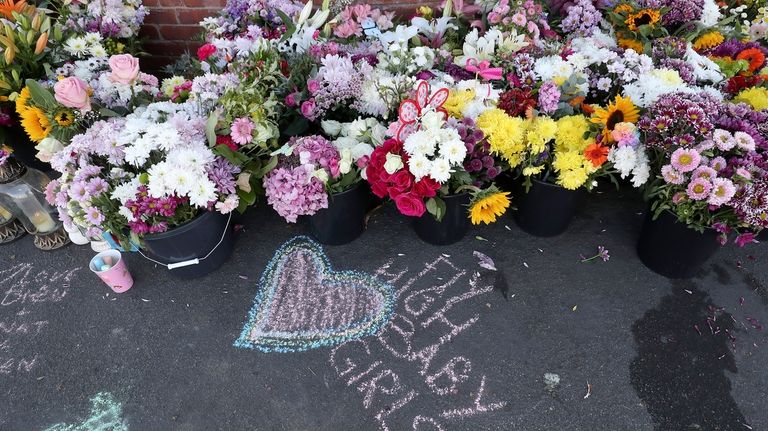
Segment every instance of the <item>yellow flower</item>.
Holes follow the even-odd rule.
[[[586,183],[589,177],[587,173],[584,169],[576,169],[560,172],[557,183],[568,190],[575,190],[581,187]]]
[[[724,40],[724,36],[718,31],[713,31],[704,34],[698,37],[693,44],[694,50],[701,50],[710,49],[716,47],[721,44]]]
[[[51,130],[51,125],[49,120],[45,115],[44,111],[37,107],[28,107],[24,112],[20,114],[22,119],[21,123],[31,140],[35,142],[39,142],[48,136]]]
[[[417,8],[417,14],[422,17],[428,20],[432,18],[433,14],[433,10],[428,6],[421,6]]]
[[[660,21],[661,15],[658,10],[650,9],[643,9],[633,14],[629,14],[625,22],[629,30],[634,31],[638,31],[639,27],[646,25],[653,26]]]
[[[72,112],[68,110],[61,110],[54,115],[54,119],[59,126],[66,127],[71,126],[74,122],[75,118]]]
[[[475,98],[475,92],[471,89],[467,89],[465,90],[451,90],[447,99],[443,106],[447,111],[450,116],[457,118],[464,118],[462,113],[467,104]]]
[[[644,44],[636,39],[626,38],[620,38],[616,39],[620,48],[627,49],[632,49],[638,53],[643,53],[645,50]]]
[[[557,121],[556,148],[559,151],[582,151],[588,144],[587,140],[585,137],[588,132],[590,127],[589,122],[585,116],[581,115],[565,116]]]
[[[28,104],[31,97],[31,94],[29,88],[25,86],[20,92],[15,101],[15,106],[16,112],[20,115],[28,108]]]
[[[544,164],[539,166],[529,166],[524,168],[522,172],[524,176],[529,176],[536,175],[542,172],[544,168]]]
[[[584,164],[584,157],[580,152],[576,151],[566,151],[562,152],[558,152],[553,163],[553,168],[558,172],[570,170],[574,170],[581,169]]]
[[[481,223],[490,224],[496,221],[498,217],[504,214],[510,205],[509,193],[500,191],[494,187],[489,192],[483,193],[474,200],[470,207],[470,216],[472,224],[477,225]]]
[[[636,123],[639,119],[639,109],[634,104],[630,98],[619,95],[605,108],[600,107],[596,108],[591,119],[592,123],[601,125],[603,129],[603,135],[610,143],[611,137],[611,133],[617,124],[624,123]]]
[[[743,102],[749,104],[754,109],[758,111],[768,109],[768,89],[760,87],[756,87],[743,90],[738,94],[734,100],[736,102]]]
[[[627,13],[628,14],[633,12],[634,11],[633,7],[629,4],[624,3],[624,4],[617,5],[614,9],[614,13],[619,14]]]
[[[487,135],[492,152],[504,158],[513,167],[517,166],[523,159],[523,155],[526,149],[525,142],[525,132],[528,126],[529,122],[517,117],[511,117],[502,110],[494,108],[486,111],[478,117],[476,125]]]
[[[551,117],[538,117],[531,124],[526,134],[526,138],[528,142],[529,148],[532,153],[537,154],[546,150],[546,144],[555,138],[558,131],[557,123]]]

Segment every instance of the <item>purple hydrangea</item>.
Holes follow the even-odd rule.
[[[561,95],[560,90],[556,83],[547,80],[539,89],[538,97],[539,109],[543,112],[547,114],[553,113],[557,110]]]
[[[564,33],[574,33],[583,36],[589,36],[597,29],[602,18],[600,11],[596,8],[591,0],[577,0],[575,3],[567,7],[567,14],[559,26]]]

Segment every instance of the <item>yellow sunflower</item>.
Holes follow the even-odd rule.
[[[632,49],[638,53],[644,53],[645,47],[642,42],[635,39],[627,38],[618,38],[617,41],[620,48],[627,49]]]
[[[16,112],[20,115],[28,108],[28,104],[31,97],[31,94],[29,88],[25,86],[20,92],[15,101],[15,106]]]
[[[700,36],[694,41],[693,45],[694,49],[698,50],[702,50],[714,48],[721,44],[725,39],[723,35],[718,31],[713,31],[704,34]]]
[[[595,124],[603,126],[604,136],[609,142],[611,139],[611,133],[617,124],[622,123],[636,123],[639,119],[639,110],[634,104],[630,98],[626,98],[619,95],[605,108],[597,107],[590,121]]]
[[[656,24],[660,21],[661,15],[658,10],[650,9],[643,9],[635,13],[629,14],[625,22],[625,23],[631,31],[637,31],[641,26],[646,25],[654,26]]]
[[[32,141],[39,142],[48,136],[52,128],[49,120],[45,115],[44,111],[37,107],[28,107],[22,114],[21,112],[22,125]]]
[[[625,3],[618,5],[614,8],[614,13],[619,14],[627,13],[628,14],[633,12],[634,11],[633,7],[629,4]]]
[[[495,186],[479,194],[473,201],[470,206],[470,216],[472,224],[477,225],[481,223],[490,224],[496,221],[498,217],[504,214],[510,205],[509,193],[499,191]]]
[[[72,112],[68,110],[60,110],[54,115],[54,119],[59,126],[66,127],[71,126],[74,122],[75,118]]]

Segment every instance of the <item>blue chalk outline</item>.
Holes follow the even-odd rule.
[[[394,312],[395,289],[390,285],[369,274],[356,271],[334,271],[328,257],[320,244],[306,236],[297,236],[284,243],[275,253],[263,272],[258,285],[258,290],[246,322],[238,339],[233,343],[234,347],[260,350],[265,353],[279,352],[277,353],[300,352],[321,347],[337,345],[349,340],[358,339],[374,334],[389,322]],[[384,299],[381,311],[375,315],[367,316],[362,320],[336,328],[330,328],[322,332],[317,332],[314,340],[305,332],[301,331],[291,334],[305,337],[293,339],[276,337],[260,339],[257,343],[251,340],[247,336],[254,327],[263,302],[273,300],[274,283],[270,283],[282,268],[284,258],[298,248],[308,251],[321,268],[323,278],[335,281],[346,278],[352,278],[360,281],[360,288],[371,289],[380,293]],[[366,328],[355,333],[354,328]],[[266,311],[271,310],[267,303]],[[351,333],[339,334],[351,330]]]

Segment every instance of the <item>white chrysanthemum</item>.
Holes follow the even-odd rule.
[[[451,171],[451,166],[450,162],[446,159],[441,157],[442,158],[438,158],[432,162],[431,170],[429,176],[436,181],[440,183],[445,183],[450,179]]]
[[[169,189],[174,191],[177,195],[182,196],[188,195],[195,185],[195,179],[191,173],[184,169],[177,168],[172,170],[168,173],[166,182]]]
[[[409,170],[414,176],[417,181],[426,176],[429,175],[432,168],[433,163],[427,157],[422,154],[414,154],[409,160]]]
[[[698,23],[703,27],[707,28],[716,26],[722,17],[720,10],[720,8],[715,0],[704,0],[703,5],[701,17],[699,18]]]
[[[65,44],[64,49],[69,53],[76,56],[81,56],[85,54],[88,50],[88,44],[83,37],[74,37],[67,40]]]
[[[111,194],[111,199],[116,200],[124,204],[129,200],[135,199],[138,188],[141,184],[138,178],[135,178],[130,181],[116,186],[115,187]]]
[[[436,144],[434,134],[428,130],[420,130],[409,135],[406,139],[403,147],[406,152],[411,156],[421,155],[426,156],[434,156]]]
[[[655,69],[650,72],[641,76],[637,81],[624,86],[624,95],[631,98],[634,103],[643,108],[647,108],[663,95],[668,93],[681,92],[691,93],[695,91],[686,85],[677,71],[669,69]]]
[[[201,179],[193,184],[189,193],[190,204],[200,207],[207,207],[210,202],[217,200],[216,187],[214,183],[207,179]]]
[[[536,60],[534,68],[534,71],[541,81],[546,81],[554,79],[555,77],[568,78],[574,73],[574,69],[572,65],[557,55],[550,56],[546,56]]]
[[[458,134],[455,130],[451,129],[452,132],[456,133],[456,139],[441,143],[440,148],[440,155],[445,158],[453,165],[461,163],[465,158],[467,153],[466,146],[463,141],[460,140]]]
[[[629,146],[623,146],[625,147],[611,148],[608,155],[608,159],[614,166],[614,168],[618,170],[622,179],[627,178],[632,172],[635,167],[637,159],[635,150]]]

